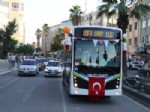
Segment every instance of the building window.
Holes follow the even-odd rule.
[[[133,44],[130,42],[132,42],[130,38],[129,41],[129,45]]]
[[[143,21],[142,24],[142,28],[146,28],[146,21]]]
[[[19,3],[12,3],[12,8],[15,9],[19,9]]]
[[[146,43],[149,43],[150,41],[150,35],[147,35],[146,38]]]
[[[21,10],[24,11],[24,4],[22,2],[21,6]]]
[[[129,31],[132,31],[132,25],[129,25]]]
[[[141,43],[144,43],[144,37],[141,37]]]
[[[135,23],[135,30],[137,30],[137,25],[138,25],[136,21]]]
[[[150,26],[150,19],[148,19],[148,26]]]
[[[135,47],[137,47],[138,42],[137,41],[137,37],[135,37]]]
[[[93,20],[96,20],[96,15],[93,15]]]

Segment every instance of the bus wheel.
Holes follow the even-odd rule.
[[[112,97],[110,96],[106,96],[103,98],[109,99]]]

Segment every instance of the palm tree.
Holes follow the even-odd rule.
[[[97,13],[97,18],[100,18],[104,13],[108,18],[114,15],[115,14],[116,14],[118,18],[117,19],[117,26],[122,29],[124,35],[125,32],[126,34],[126,30],[129,24],[129,17],[134,17],[139,20],[140,19],[147,14],[150,10],[150,6],[141,4],[140,5],[140,1],[138,0],[131,0],[127,2],[127,0],[119,0],[121,1],[115,0],[101,0],[103,1],[103,5],[102,3],[98,8]],[[127,75],[127,71],[126,58],[126,53],[124,50],[123,55],[123,72],[125,76]]]
[[[72,22],[72,23],[74,26],[77,25],[81,24],[81,16],[83,12],[81,10],[80,6],[76,5],[77,6],[71,6],[73,7],[69,10],[70,12],[70,18]]]
[[[46,39],[48,36],[49,31],[49,27],[48,24],[44,24],[42,28],[42,33],[45,38],[45,53],[46,55],[47,51]]]
[[[40,48],[40,42],[41,34],[41,30],[38,28],[36,31],[35,36],[36,34],[37,42],[37,48]]]

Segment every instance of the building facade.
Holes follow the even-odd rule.
[[[148,56],[145,58],[150,58],[150,13],[149,13],[144,17],[143,17],[141,21],[141,25],[140,29],[141,27],[140,40],[140,44],[142,48],[144,48],[146,56]],[[144,4],[148,4],[150,7],[150,1],[148,0],[143,0],[142,3]]]
[[[116,25],[116,16],[115,15],[108,19],[105,15],[103,15],[98,19],[96,18],[97,12],[95,12],[97,11],[93,12],[83,15],[81,21],[81,25],[96,25],[107,26],[111,26],[115,27]]]
[[[134,18],[129,18],[129,22],[128,29],[126,30],[128,38],[127,49],[127,53],[128,57],[132,57],[130,56],[135,55],[139,52],[140,40],[139,42],[140,38],[140,25],[141,27],[140,20],[139,22],[136,18],[132,17]]]
[[[6,0],[0,0],[0,28],[4,28],[4,25],[7,25],[9,20],[9,9],[8,11],[9,7],[9,2]]]
[[[41,42],[41,46],[42,52],[46,53],[44,52],[50,52],[51,48],[50,47],[50,43],[52,43],[52,41],[57,32],[58,28],[62,27],[61,26],[59,23],[58,25],[56,25],[49,27],[48,36],[47,37],[43,35],[42,34]]]
[[[13,36],[14,39],[18,40],[19,43],[25,43],[25,31],[24,16],[24,2],[23,4],[22,0],[0,0],[0,28],[4,28],[4,25],[5,27],[8,23],[8,22],[13,20],[16,19],[16,23],[18,26],[17,25],[17,30],[15,34]]]
[[[9,21],[11,21],[15,19],[16,19],[16,22],[18,26],[17,25],[17,30],[16,32],[13,36],[14,39],[18,40],[19,43],[25,43],[25,30],[24,15],[24,5],[23,0],[8,0],[9,4]]]

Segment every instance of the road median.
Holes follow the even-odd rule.
[[[145,105],[150,108],[150,94],[147,94],[142,91],[132,88],[126,85],[123,85],[123,93],[128,96],[141,103]]]

